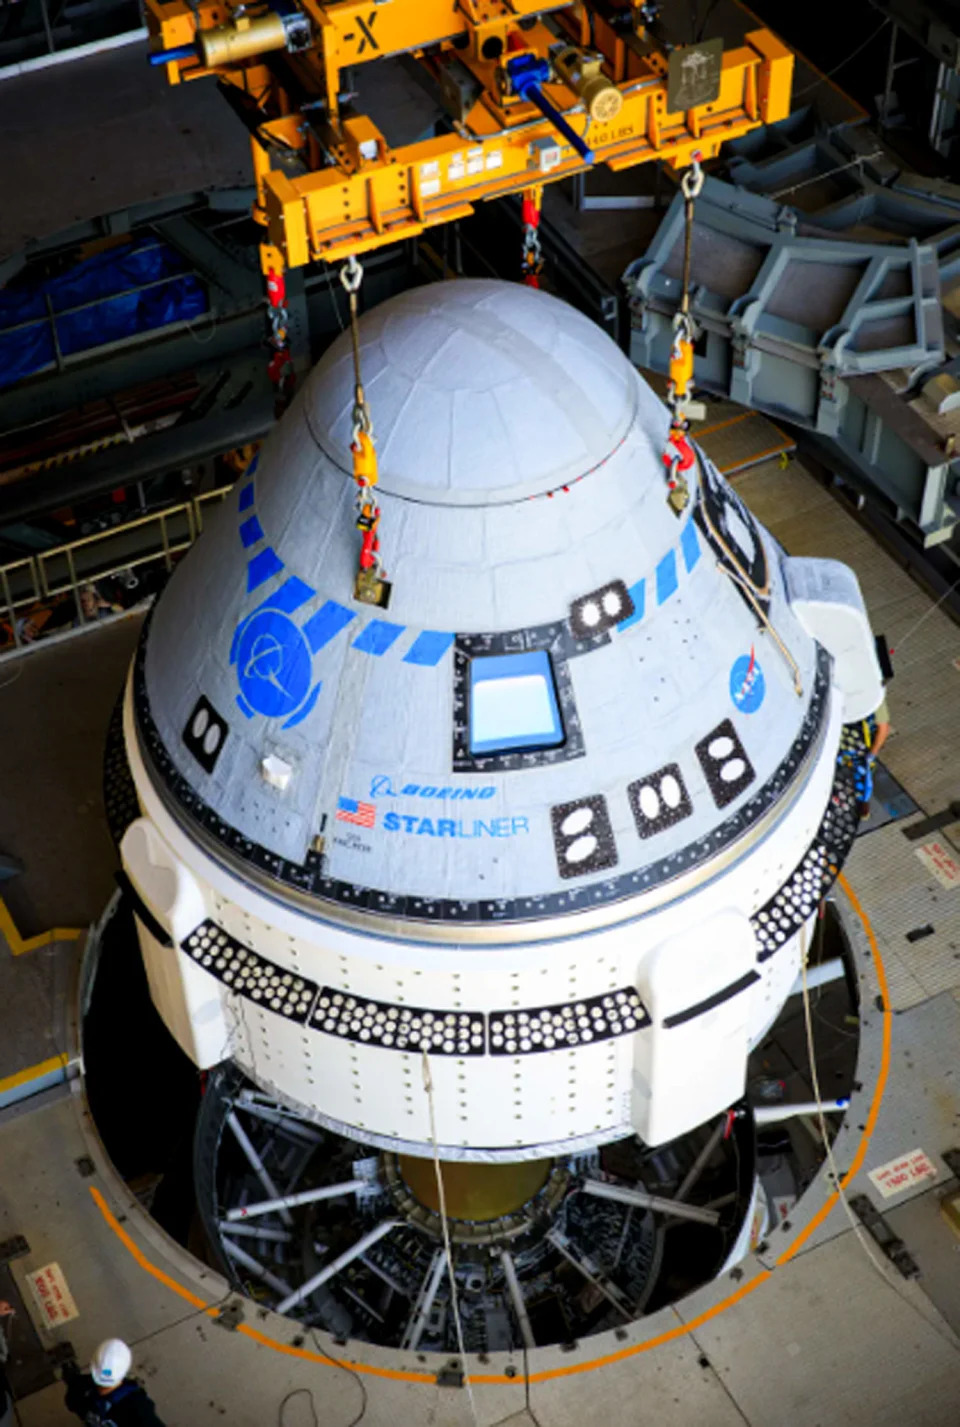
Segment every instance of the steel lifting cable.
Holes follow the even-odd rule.
[[[690,421],[696,328],[690,311],[693,231],[694,227],[695,201],[703,186],[704,174],[700,164],[700,153],[693,153],[691,165],[682,176],[681,189],[684,200],[684,241],[681,300],[673,321],[673,339],[670,356],[667,402],[671,418],[663,459],[667,472],[668,503],[678,517],[687,508],[690,496],[686,474],[694,465],[694,453],[687,436]]]
[[[370,409],[363,386],[359,329],[358,296],[363,276],[363,269],[356,256],[352,254],[340,271],[340,280],[348,296],[354,375],[354,401],[352,411],[351,450],[356,487],[356,528],[361,532],[361,546],[353,596],[362,602],[385,607],[389,601],[390,585],[385,579],[379,552],[379,527],[381,512],[375,496],[378,468]]]

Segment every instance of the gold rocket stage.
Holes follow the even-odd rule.
[[[553,1166],[553,1161],[546,1159],[505,1164],[462,1162],[440,1162],[448,1218],[476,1222],[496,1220],[517,1212],[545,1186]],[[440,1211],[439,1194],[433,1160],[401,1154],[398,1158],[398,1166],[405,1184],[419,1202],[436,1213]]]

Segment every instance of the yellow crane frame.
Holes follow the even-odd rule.
[[[585,137],[596,161],[615,171],[658,158],[678,168],[715,156],[723,142],[788,115],[794,55],[770,32],[759,28],[722,55],[718,91],[712,101],[691,109],[668,112],[668,60],[644,28],[639,3],[627,8],[636,24],[626,32],[609,21],[609,8],[581,2],[554,7],[539,0],[373,0],[300,0],[310,26],[311,44],[277,62],[258,51],[282,49],[283,29],[274,12],[232,11],[216,0],[146,0],[153,47],[167,51],[205,39],[208,54],[224,55],[224,62],[206,66],[198,56],[172,59],[165,66],[172,84],[213,74],[239,91],[238,102],[248,110],[257,198],[254,214],[268,230],[261,252],[264,271],[343,259],[469,215],[476,203],[571,175],[588,166],[534,104],[503,92],[498,63],[514,35],[537,57],[556,52],[558,27],[571,42],[602,56],[604,78],[621,93],[616,118],[591,122],[586,104],[567,82],[545,83],[542,92],[580,136]],[[451,60],[474,78],[478,96],[450,133],[392,150],[369,116],[342,114],[339,83],[343,68],[402,53],[412,53],[436,74]]]

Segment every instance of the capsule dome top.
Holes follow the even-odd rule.
[[[379,462],[380,543],[390,603],[375,608],[354,598],[361,541],[349,452],[355,377],[349,333],[334,343],[165,589],[147,628],[134,670],[133,706],[155,779],[207,845],[277,891],[336,916],[383,912],[409,922],[509,921],[579,911],[600,901],[625,901],[715,858],[779,802],[822,723],[826,686],[814,643],[789,610],[777,550],[721,475],[702,459],[688,473],[690,500],[680,513],[668,503],[663,454],[669,414],[622,352],[594,323],[551,296],[513,284],[463,280],[405,293],[363,315],[360,326],[362,377],[372,410]],[[768,610],[779,644],[760,632],[757,610]],[[585,831],[564,852],[567,819]]]
[[[361,329],[362,380],[373,414],[382,489],[392,494],[429,503],[477,505],[513,501],[560,486],[587,473],[615,449],[634,420],[639,383],[628,362],[594,323],[568,306],[517,284],[467,280],[416,289],[365,314]],[[354,390],[353,354],[348,332],[337,340],[311,374],[303,397],[305,417],[315,442],[336,465],[348,470]]]

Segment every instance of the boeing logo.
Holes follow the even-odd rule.
[[[415,783],[405,783],[397,790],[390,775],[377,775],[371,781],[369,797],[373,798],[394,797],[411,797],[453,800],[485,800],[493,797],[497,791],[494,785],[487,785],[479,787],[422,785]]]

